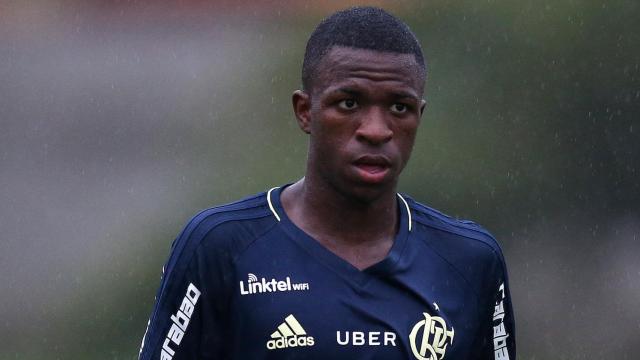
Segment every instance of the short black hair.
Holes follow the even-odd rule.
[[[426,73],[426,66],[421,47],[415,35],[405,23],[383,9],[375,7],[352,7],[335,13],[322,21],[312,33],[307,43],[302,68],[302,85],[305,90],[310,90],[315,71],[322,58],[330,51],[333,46],[340,46],[406,54],[413,54],[421,72],[420,76],[424,77]]]

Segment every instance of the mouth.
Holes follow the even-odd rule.
[[[390,172],[391,166],[391,162],[387,157],[378,155],[365,155],[360,157],[355,161],[353,163],[361,180],[368,183],[379,183],[385,180],[386,175]]]

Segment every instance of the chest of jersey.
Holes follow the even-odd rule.
[[[230,358],[247,359],[328,359],[464,359],[470,357],[465,351],[472,345],[479,327],[479,313],[474,294],[452,274],[449,265],[418,241],[408,240],[401,252],[402,256],[361,271],[331,254],[323,254],[301,245],[282,232],[281,236],[274,236],[257,242],[236,260],[233,270],[236,281],[232,294],[228,328],[230,342],[227,346]]]

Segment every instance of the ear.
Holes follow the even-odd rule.
[[[420,116],[421,118],[423,114],[426,107],[426,100],[422,99],[421,101],[420,110]]]
[[[293,110],[299,126],[301,130],[308,134],[310,133],[310,122],[311,99],[309,94],[302,90],[295,90],[292,96],[292,100]]]

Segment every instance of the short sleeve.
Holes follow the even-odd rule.
[[[202,248],[197,229],[190,229],[189,224],[172,246],[171,254],[166,264],[160,287],[157,294],[153,311],[143,338],[139,356],[140,360],[218,359],[222,358],[223,346],[223,313],[220,302],[225,296],[221,295],[223,278],[215,260]]]
[[[516,352],[515,321],[509,287],[508,278],[504,261],[500,255],[500,263],[497,267],[496,276],[491,280],[492,288],[489,293],[492,298],[486,304],[486,317],[487,321],[481,330],[482,359],[491,360],[514,360],[516,357]]]

